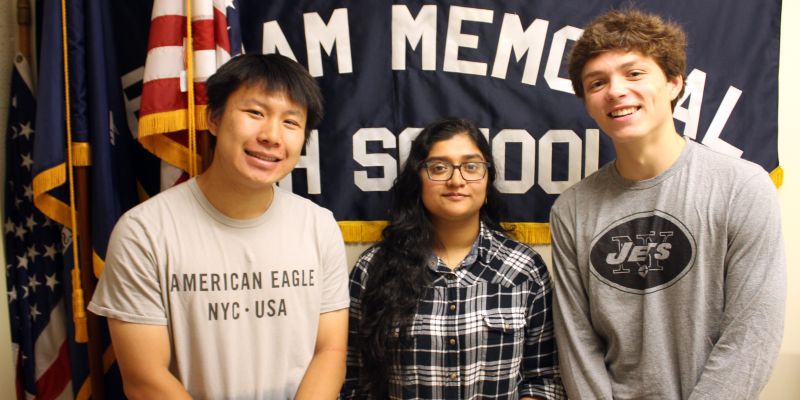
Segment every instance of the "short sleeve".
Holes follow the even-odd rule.
[[[98,315],[127,322],[156,325],[167,325],[166,308],[161,293],[154,244],[146,229],[146,225],[141,223],[129,213],[120,219],[113,230],[110,238],[105,266],[88,309]]]

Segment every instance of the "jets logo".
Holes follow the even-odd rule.
[[[590,257],[590,271],[603,282],[622,291],[637,294],[646,294],[667,288],[682,278],[693,266],[696,253],[694,238],[682,223],[669,214],[656,210],[654,211],[634,214],[614,222],[592,241]]]

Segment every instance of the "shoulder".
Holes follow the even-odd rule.
[[[371,265],[379,249],[379,245],[373,245],[362,253],[357,260],[350,274],[350,279],[352,284],[357,284],[364,287],[368,277],[370,264]]]
[[[702,144],[697,143],[693,141],[688,141],[687,145],[692,146],[693,150],[693,155],[692,160],[694,168],[703,169],[708,172],[718,173],[722,172],[728,174],[733,175],[739,178],[746,177],[751,177],[757,175],[766,174],[766,171],[759,165],[747,160],[718,152]],[[702,166],[697,164],[702,163]]]
[[[760,165],[747,160],[718,152],[704,145],[689,140],[688,145],[693,147],[693,154],[690,167],[693,174],[702,174],[710,187],[727,187],[733,197],[739,193],[754,190],[761,192],[766,191],[774,192],[775,188],[769,175]]]
[[[592,197],[600,191],[608,187],[610,183],[610,169],[613,168],[613,161],[607,163],[598,170],[571,186],[559,195],[551,208],[551,212],[558,214],[575,208],[580,198]]]
[[[521,242],[500,232],[487,229],[486,237],[490,239],[491,244],[486,255],[486,260],[489,267],[495,270],[498,276],[496,280],[509,284],[516,285],[526,281],[534,281],[541,285],[548,279],[547,269],[541,256],[528,245]]]
[[[168,219],[175,221],[196,208],[191,205],[198,204],[191,191],[188,182],[184,182],[157,194],[125,212],[116,223],[115,229],[119,228],[139,226],[146,229],[162,226],[159,222]]]
[[[290,217],[296,217],[302,215],[309,215],[318,218],[329,219],[334,220],[333,213],[329,210],[319,205],[308,199],[298,195],[290,191],[275,186],[275,195],[280,197],[281,208],[284,208],[283,212],[290,212]]]

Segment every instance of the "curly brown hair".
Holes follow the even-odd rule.
[[[673,22],[664,20],[659,16],[634,9],[610,11],[596,18],[585,27],[583,34],[573,47],[568,59],[568,72],[576,95],[580,98],[584,98],[584,91],[581,74],[587,62],[601,53],[609,51],[620,50],[628,52],[635,51],[652,58],[660,67],[669,80],[679,76],[685,81],[686,57],[686,35],[680,26]],[[683,85],[678,96],[672,102],[673,110],[679,99],[683,96],[685,85]]]

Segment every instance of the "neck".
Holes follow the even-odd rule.
[[[634,181],[639,181],[652,178],[664,172],[676,162],[680,155],[685,144],[685,140],[673,130],[650,140],[620,144],[615,143],[616,158],[615,165],[620,175],[626,179]]]
[[[270,206],[274,197],[274,189],[271,185],[263,188],[255,189],[236,184],[229,179],[222,177],[217,170],[210,167],[207,171],[197,177],[197,183],[204,195],[213,206],[224,215],[236,219],[251,219],[262,215]]]
[[[434,252],[451,268],[455,268],[469,253],[474,242],[480,231],[480,225],[479,218],[476,214],[475,218],[471,218],[463,221],[433,221],[436,234],[435,242],[433,248]]]

